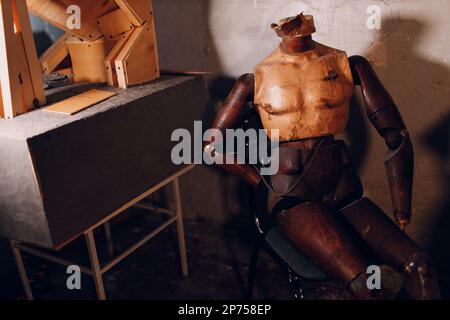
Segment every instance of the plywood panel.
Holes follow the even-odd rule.
[[[22,107],[21,88],[19,80],[19,72],[17,54],[17,40],[14,31],[14,21],[13,17],[12,4],[11,0],[0,0],[0,49],[0,75],[1,91],[3,99],[3,110],[6,118],[12,118],[22,112]]]
[[[118,56],[115,63],[118,79],[119,87],[126,88],[131,85],[141,84],[152,80],[160,76],[157,53],[156,40],[153,25],[151,22],[147,22],[141,27],[137,27],[131,36],[129,41],[125,45],[123,49]]]
[[[99,17],[118,8],[113,0],[31,0],[27,0],[27,4],[31,12],[46,21],[66,31],[72,32],[86,41],[93,41],[99,39],[102,35],[97,25],[96,20]],[[81,19],[81,29],[77,30],[77,29],[72,30],[68,28],[67,23],[68,16],[67,13],[67,8],[71,5],[76,5],[80,7],[82,16]]]
[[[105,66],[107,78],[107,84],[111,86],[118,86],[118,81],[116,67],[115,62],[118,56],[123,49],[125,45],[129,40],[134,30],[132,30],[120,36],[118,41],[114,47],[109,53],[105,59]]]
[[[134,28],[134,26],[121,9],[117,9],[117,10],[102,16],[97,19],[97,23],[103,35],[107,38],[113,38],[130,30]]]
[[[25,113],[34,108],[33,107],[35,97],[30,72],[28,65],[27,58],[25,52],[22,35],[19,31],[17,34],[16,32],[17,52],[17,57],[19,72],[19,79],[21,96],[22,104],[22,109],[21,113]]]
[[[81,94],[62,101],[45,108],[45,111],[52,112],[60,113],[68,115],[72,115],[77,113],[88,108],[108,99],[118,94],[116,93],[97,89],[93,89]]]
[[[107,81],[106,72],[104,62],[105,58],[117,42],[115,39],[110,39],[106,40],[103,38],[94,42],[79,41],[75,39],[71,39],[66,42],[71,57],[74,76],[74,82],[80,82],[103,83]]]
[[[66,44],[66,36],[61,36],[58,40],[43,53],[40,58],[40,62],[42,70],[44,73],[48,74],[54,71],[62,61],[66,58],[69,53]]]

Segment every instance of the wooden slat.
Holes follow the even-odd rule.
[[[107,82],[106,71],[104,63],[106,57],[117,42],[115,39],[110,39],[106,40],[103,38],[93,42],[89,42],[77,40],[68,40],[66,43],[70,54],[74,76],[74,82],[80,82],[103,83]]]
[[[151,0],[116,0],[117,4],[120,8],[135,26],[142,26],[143,24],[151,19],[151,12],[152,4]]]
[[[17,53],[18,65],[20,74],[20,78],[22,106],[22,113],[25,113],[33,109],[35,97],[29,68],[28,67],[27,57],[26,56],[22,37],[21,32],[16,32],[17,49]]]
[[[47,74],[53,72],[66,57],[69,53],[65,42],[66,42],[65,36],[61,36],[57,41],[52,44],[41,56],[39,60],[41,65],[42,71]]]
[[[6,118],[12,118],[22,112],[22,102],[19,78],[19,71],[17,57],[17,42],[14,31],[14,22],[12,10],[12,4],[11,0],[0,0],[0,23],[1,27],[0,32],[0,80],[2,92],[3,104],[3,111]]]
[[[40,105],[46,105],[46,100],[40,67],[33,35],[28,11],[25,0],[12,0],[14,18],[16,26],[18,32],[21,32],[26,57],[28,64],[28,69],[30,73],[31,80],[35,98],[37,99]]]
[[[50,112],[63,113],[61,114],[71,115],[75,114],[90,107],[108,99],[118,94],[116,93],[97,89],[93,89],[78,95],[70,98],[47,107],[43,110]]]
[[[124,33],[129,31],[135,27],[120,8],[114,11],[102,16],[97,19],[97,23],[103,35],[107,38],[113,38]]]
[[[102,37],[102,35],[97,25],[96,20],[99,17],[118,8],[113,0],[30,0],[26,0],[29,8],[33,14],[65,31],[72,32],[86,41],[94,41]],[[78,5],[81,10],[81,29],[70,30],[67,26],[67,21],[68,17],[67,12],[67,8],[71,5]]]
[[[114,47],[105,58],[105,67],[107,79],[107,84],[111,86],[118,86],[117,72],[116,71],[115,61],[117,57],[127,42],[130,38],[134,30],[132,30],[120,36],[118,41]]]
[[[1,86],[1,82],[0,85],[0,118],[4,118],[3,104],[2,93]]]
[[[159,68],[155,34],[152,22],[147,22],[141,27],[137,27],[124,47],[118,56],[115,63],[119,87],[125,89],[129,86],[147,82],[160,77]]]

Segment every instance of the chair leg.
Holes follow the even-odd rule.
[[[261,245],[260,241],[257,241],[252,251],[251,255],[249,268],[248,273],[246,292],[246,299],[251,300],[253,299],[254,286],[257,270],[259,254],[260,249]]]
[[[304,298],[303,289],[301,284],[301,280],[298,275],[293,272],[289,267],[287,267],[288,273],[288,278],[290,286],[294,294],[295,301],[296,300],[303,300]]]

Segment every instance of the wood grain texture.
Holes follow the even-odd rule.
[[[175,143],[170,141],[171,133],[178,128],[185,128],[193,134],[194,120],[201,120],[206,107],[207,95],[203,81],[199,78],[183,77],[181,83],[178,77],[162,79],[150,84],[131,88],[94,108],[89,109],[70,118],[79,119],[30,139],[29,143],[44,200],[49,227],[55,245],[62,243],[99,221],[155,185],[184,168],[173,164],[171,157],[171,151]]]
[[[18,50],[17,51],[18,56],[17,56],[19,72],[20,80],[20,87],[22,103],[22,109],[21,113],[25,113],[29,110],[33,109],[34,100],[35,98],[33,86],[27,59],[24,47],[23,39],[20,31],[15,34],[16,37]]]
[[[113,49],[109,53],[106,57],[104,62],[106,71],[107,80],[107,84],[111,86],[118,86],[118,81],[116,67],[115,62],[118,56],[131,36],[134,31],[134,29],[124,34],[119,37],[117,42]]]
[[[102,36],[101,32],[97,26],[96,19],[101,16],[118,8],[113,0],[91,1],[93,0],[26,0],[28,7],[33,14],[63,30],[74,33],[85,41],[94,41],[98,39]],[[82,14],[81,23],[81,28],[72,30],[68,28],[67,23],[68,16],[67,9],[71,5],[75,5],[79,6]]]
[[[33,90],[35,98],[41,106],[46,104],[46,101],[40,67],[35,44],[30,19],[25,0],[13,0],[13,13],[17,32],[21,33],[22,40],[27,62]]]
[[[112,38],[129,31],[134,28],[133,24],[131,22],[125,14],[120,8],[114,11],[102,16],[97,19],[97,23],[99,28],[103,35],[107,38]]]
[[[0,22],[1,26],[0,39],[0,80],[2,92],[3,106],[4,114],[6,118],[12,118],[21,113],[23,109],[22,103],[21,86],[19,80],[20,71],[18,65],[18,54],[17,41],[14,30],[14,23],[12,3],[10,0],[0,0]]]
[[[106,39],[102,38],[94,42],[81,41],[74,38],[66,40],[66,44],[68,48],[72,62],[72,66],[74,74],[74,81],[77,82],[105,83],[107,80],[106,71],[104,63],[105,58],[116,43],[116,39]]]
[[[117,93],[95,89],[91,89],[91,90],[57,103],[45,108],[44,110],[49,112],[53,112],[60,113],[68,115],[73,115],[86,109],[108,99],[118,94]]]
[[[115,63],[119,87],[125,89],[130,86],[147,82],[157,78],[160,76],[158,57],[155,34],[153,24],[152,22],[147,22],[141,27],[137,27],[117,57]]]
[[[116,2],[120,8],[125,14],[132,23],[136,26],[142,26],[146,22],[147,22],[151,19],[152,9],[152,4],[151,0],[116,0]]]
[[[41,56],[39,59],[41,66],[42,71],[47,74],[53,72],[66,57],[69,53],[68,49],[66,45],[66,40],[65,36],[61,36],[58,40],[51,45]]]

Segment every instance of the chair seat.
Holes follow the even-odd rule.
[[[328,279],[327,275],[323,272],[310,260],[296,248],[293,245],[287,236],[285,235],[280,226],[276,226],[267,233],[265,237],[266,242],[281,259],[285,261],[292,270],[300,276],[306,279],[316,281],[322,281]]]

